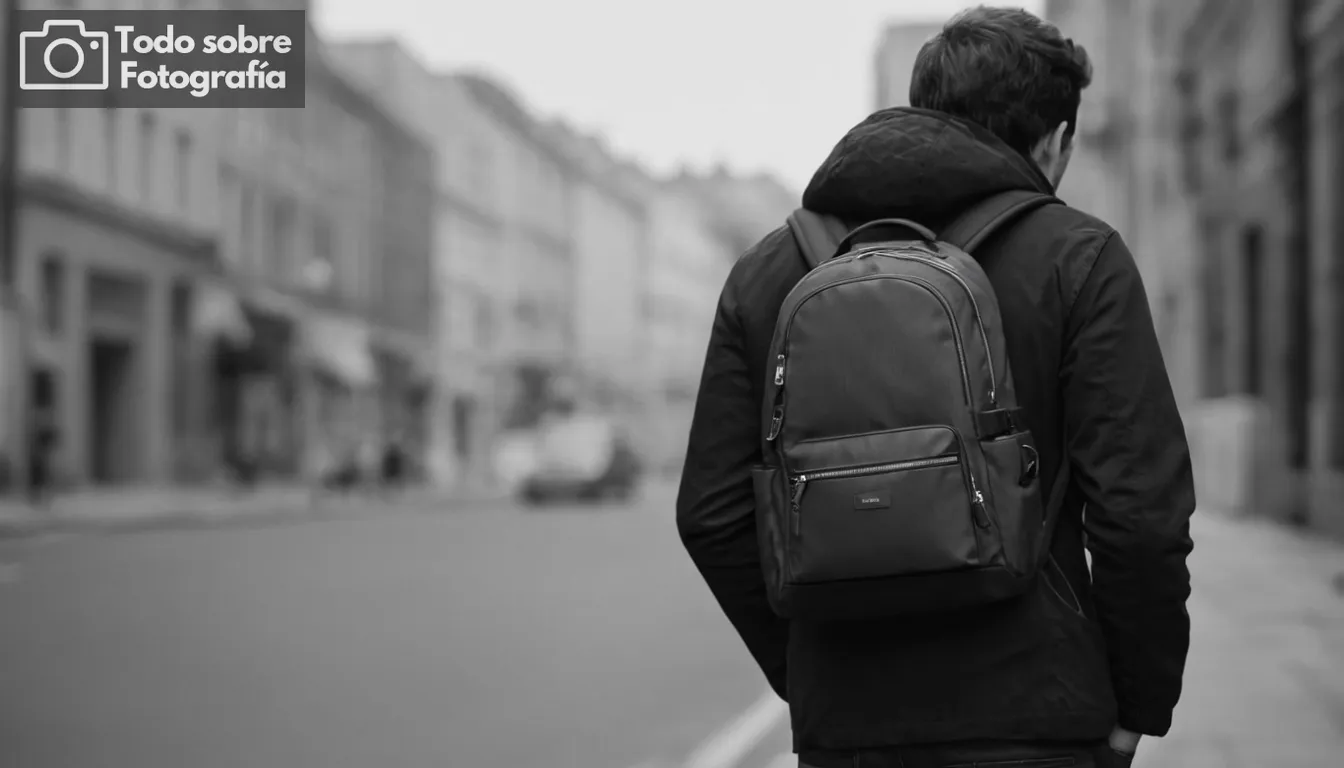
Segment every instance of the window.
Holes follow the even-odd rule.
[[[484,142],[475,142],[463,146],[469,152],[463,164],[469,168],[469,193],[476,194],[489,199],[492,176],[491,171],[492,159],[489,146]]]
[[[1289,277],[1288,305],[1289,321],[1286,325],[1287,368],[1288,393],[1289,465],[1295,469],[1303,469],[1310,465],[1311,422],[1310,407],[1313,397],[1313,374],[1312,351],[1313,345],[1312,312],[1311,255],[1307,235],[1299,231],[1289,236],[1287,245],[1289,257],[1288,273]]]
[[[121,113],[115,106],[103,110],[103,135],[106,190],[114,194],[118,188],[118,178],[120,151],[120,127]]]
[[[1242,155],[1240,119],[1240,105],[1238,92],[1232,91],[1227,91],[1220,96],[1217,107],[1219,123],[1221,134],[1221,152],[1224,160],[1229,163],[1236,163]]]
[[[1203,182],[1202,153],[1202,143],[1205,128],[1199,105],[1201,87],[1197,75],[1186,69],[1177,75],[1174,82],[1175,88],[1174,110],[1177,115],[1177,128],[1182,159],[1182,180],[1188,191],[1199,193]]]
[[[338,261],[336,251],[337,245],[331,220],[324,214],[318,213],[313,216],[311,241],[312,274],[319,283],[323,281],[325,275],[330,275]]]
[[[474,404],[469,397],[459,395],[452,400],[454,444],[455,453],[459,460],[466,460],[471,455],[472,435],[471,427]]]
[[[1254,396],[1261,395],[1263,386],[1262,355],[1262,293],[1264,276],[1263,271],[1263,231],[1259,225],[1248,225],[1242,232],[1242,256],[1244,263],[1243,285],[1244,289],[1244,321],[1246,325],[1245,338],[1244,381],[1245,393]]]
[[[1155,167],[1153,175],[1153,202],[1160,206],[1166,202],[1170,195],[1170,184],[1166,168],[1164,167]]]
[[[331,223],[325,215],[319,213],[314,215],[313,228],[313,257],[320,261],[333,262],[334,238]]]
[[[492,306],[488,296],[476,296],[476,343],[483,351],[495,346],[495,339],[499,337],[499,330],[496,326],[495,319],[495,310]]]
[[[219,207],[221,214],[221,240],[222,256],[227,263],[238,264],[240,237],[239,183],[237,173],[231,166],[225,163],[220,163],[217,170]]]
[[[220,134],[225,141],[232,144],[238,142],[240,125],[239,109],[235,107],[221,107],[216,112],[220,129]]]
[[[515,307],[515,318],[526,328],[531,329],[536,327],[540,320],[540,313],[536,302],[530,299],[519,299]]]
[[[257,247],[256,198],[255,193],[251,185],[245,181],[239,181],[239,213],[238,234],[239,256],[240,262],[249,265],[252,269],[257,269]]]
[[[192,139],[190,133],[183,129],[177,129],[175,136],[175,166],[177,203],[180,210],[186,211],[190,209],[191,189]]]
[[[268,273],[290,279],[299,277],[293,257],[294,203],[290,200],[277,196],[271,202],[266,254],[268,261],[266,267]]]
[[[70,171],[72,166],[71,157],[73,148],[72,127],[72,118],[70,109],[63,107],[54,107],[53,111],[55,148],[57,169],[63,173]]]
[[[191,327],[193,300],[191,289],[183,283],[175,283],[172,287],[170,297],[170,310],[173,341],[172,354],[172,369],[173,385],[171,391],[171,410],[174,435],[187,435],[192,427],[194,394],[192,383],[192,370],[189,346],[191,339]]]
[[[32,395],[32,408],[42,414],[52,416],[56,410],[58,395],[58,385],[56,373],[47,367],[33,369],[30,379],[30,384]]]
[[[1221,243],[1223,231],[1221,223],[1212,219],[1204,219],[1201,228],[1201,269],[1204,318],[1204,329],[1202,385],[1203,395],[1209,398],[1223,397],[1227,394],[1225,362],[1226,349],[1223,272],[1225,267],[1219,260],[1224,248]]]
[[[142,201],[147,202],[151,200],[153,191],[153,182],[155,138],[157,123],[156,117],[152,112],[142,111],[140,115],[138,143],[138,172],[139,192]]]
[[[41,259],[41,270],[42,318],[44,328],[53,335],[62,331],[65,306],[65,264],[59,253],[48,253]]]

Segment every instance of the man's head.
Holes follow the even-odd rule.
[[[1071,155],[1081,93],[1091,83],[1092,65],[1084,48],[1063,37],[1058,28],[1021,9],[980,7],[957,14],[920,50],[914,66],[909,97],[912,106],[944,112],[981,125],[1016,150],[1033,158],[1055,186],[1059,185]]]

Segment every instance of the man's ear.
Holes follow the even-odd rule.
[[[1032,152],[1034,158],[1043,166],[1052,164],[1057,158],[1061,157],[1068,148],[1068,144],[1071,138],[1066,136],[1070,125],[1068,122],[1061,122],[1037,143]]]
[[[1059,151],[1061,155],[1065,154],[1072,149],[1077,136],[1076,131],[1071,131],[1072,124],[1068,122],[1063,122],[1057,127],[1055,132],[1059,135],[1058,143]]]

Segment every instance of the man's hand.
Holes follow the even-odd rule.
[[[1132,756],[1136,753],[1141,734],[1126,730],[1117,726],[1108,737],[1108,741],[1110,748],[1123,754]]]

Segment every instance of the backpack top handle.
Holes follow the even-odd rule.
[[[867,222],[850,231],[840,242],[834,255],[838,256],[848,252],[853,248],[855,237],[862,233],[878,229],[903,229],[916,235],[918,239],[931,244],[935,242],[937,238],[933,231],[911,220],[900,218],[885,218]]]

